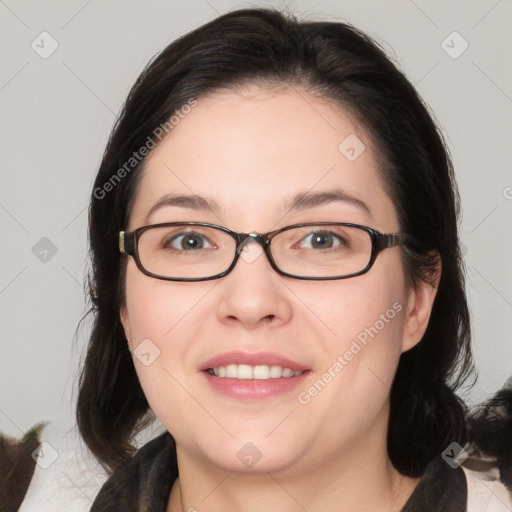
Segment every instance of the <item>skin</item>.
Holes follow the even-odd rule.
[[[134,357],[135,368],[152,410],[176,440],[180,476],[172,488],[168,511],[297,511],[371,511],[398,510],[405,503],[419,480],[401,476],[390,463],[386,447],[390,387],[402,352],[409,350],[420,340],[426,328],[437,286],[421,282],[414,290],[405,279],[400,246],[383,250],[368,273],[354,278],[330,281],[302,281],[278,275],[262,254],[250,263],[240,259],[232,273],[219,280],[193,283],[166,282],[143,275],[130,257],[127,264],[126,303],[120,313],[131,351],[147,337],[160,349],[160,356],[148,367]],[[127,230],[153,223],[179,221],[202,221],[223,225],[240,232],[264,232],[300,222],[331,221],[360,223],[385,233],[400,232],[396,210],[381,181],[369,137],[344,110],[301,89],[273,90],[254,87],[236,91],[221,90],[199,99],[198,104],[148,156],[146,171],[136,195]],[[207,385],[198,370],[201,363],[218,354],[231,350],[272,351],[306,365],[311,370],[304,386],[284,395],[255,402],[244,402],[218,394]],[[365,328],[374,324],[396,302],[403,308],[308,404],[301,404],[296,396],[317,381]],[[283,205],[290,196],[300,192],[329,190],[339,188],[367,204],[371,214],[351,203],[341,201],[289,213]],[[209,196],[222,208],[216,213],[166,205],[146,220],[149,209],[164,195],[171,192]],[[349,134],[356,134],[367,149],[352,163],[337,148]],[[245,467],[236,454],[247,442],[253,443],[263,455],[252,468]]]

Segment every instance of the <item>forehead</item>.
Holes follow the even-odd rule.
[[[316,97],[302,89],[272,90],[253,87],[237,91],[221,90],[198,99],[197,103],[147,157],[144,174],[140,182],[130,220],[130,228],[141,225],[149,210],[163,195],[171,193],[212,197],[219,208],[218,214],[233,227],[249,223],[253,228],[273,225],[276,215],[282,215],[291,196],[308,191],[320,192],[339,189],[368,205],[372,214],[365,218],[377,221],[375,228],[397,223],[393,205],[385,192],[375,162],[371,141],[363,128],[346,112],[334,102]],[[363,222],[364,217],[339,220]],[[168,221],[160,217],[159,222]]]

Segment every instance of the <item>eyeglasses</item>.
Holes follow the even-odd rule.
[[[267,233],[238,233],[221,226],[198,222],[175,222],[144,226],[130,232],[120,231],[119,236],[119,248],[121,253],[132,256],[141,272],[154,278],[172,281],[206,281],[220,278],[232,271],[240,257],[251,263],[243,251],[249,242],[254,241],[261,246],[272,268],[281,275],[304,280],[330,280],[350,278],[368,272],[374,263],[377,256],[383,249],[415,241],[411,235],[401,233],[383,234],[369,227],[348,223],[319,222],[292,225]]]

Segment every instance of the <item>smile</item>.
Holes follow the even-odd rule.
[[[283,367],[279,365],[257,365],[253,366],[246,364],[229,364],[225,366],[218,366],[207,370],[208,373],[217,377],[226,378],[231,378],[243,380],[249,380],[253,379],[260,380],[264,380],[280,378],[291,378],[301,375],[304,371],[295,371],[289,368]]]

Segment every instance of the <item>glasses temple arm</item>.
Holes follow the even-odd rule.
[[[421,246],[417,239],[412,235],[404,233],[394,233],[390,234],[380,234],[377,240],[377,248],[380,250],[387,248],[392,247],[399,245],[409,245],[412,249],[420,252],[422,251]]]
[[[134,255],[134,239],[135,233],[133,232],[128,233],[124,231],[120,231],[119,236],[119,251],[124,254]]]

